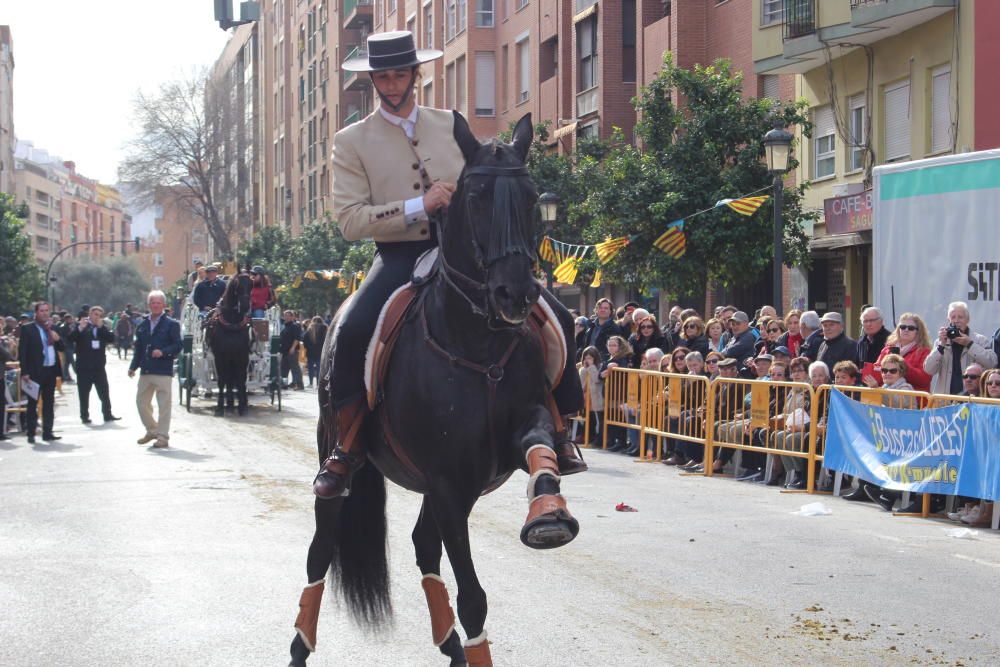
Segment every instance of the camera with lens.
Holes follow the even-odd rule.
[[[949,339],[952,340],[962,335],[962,333],[959,328],[955,325],[949,325],[946,330],[946,334]]]

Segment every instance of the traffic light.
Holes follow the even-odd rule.
[[[233,15],[232,0],[214,0],[215,4],[215,19],[223,30],[228,30],[233,24]]]

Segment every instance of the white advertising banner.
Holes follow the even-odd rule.
[[[972,331],[991,336],[1000,324],[1000,149],[877,167],[874,171],[874,301],[883,311],[890,329],[903,312],[916,312],[926,321],[932,339],[936,338],[938,329],[947,323],[947,305],[956,300],[969,304]]]

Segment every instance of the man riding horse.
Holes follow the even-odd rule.
[[[351,475],[365,460],[365,443],[361,442],[362,424],[368,413],[364,380],[365,355],[382,307],[393,292],[410,280],[417,259],[426,251],[437,246],[436,229],[430,217],[444,214],[466,161],[453,133],[453,112],[416,105],[413,92],[421,75],[420,64],[442,57],[441,50],[416,50],[411,32],[397,31],[368,36],[368,54],[343,63],[347,71],[368,72],[381,102],[377,112],[335,134],[333,152],[333,205],[339,227],[346,240],[374,239],[378,251],[363,283],[339,314],[329,389],[338,427],[337,444],[314,480],[314,493],[323,500],[348,494]],[[576,371],[572,316],[554,296],[542,288],[542,297],[556,314],[566,338],[568,354],[560,382],[551,391],[550,407],[558,430],[555,447],[560,475],[582,472],[587,468],[567,437],[563,417],[577,412],[582,404],[582,393]]]

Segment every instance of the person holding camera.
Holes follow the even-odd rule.
[[[924,362],[924,371],[932,376],[931,393],[957,395],[962,393],[964,389],[962,374],[965,367],[976,362],[985,368],[994,368],[997,364],[997,356],[993,349],[992,342],[988,337],[970,330],[970,314],[967,304],[963,302],[952,302],[948,308],[948,325],[940,327],[938,340]]]

